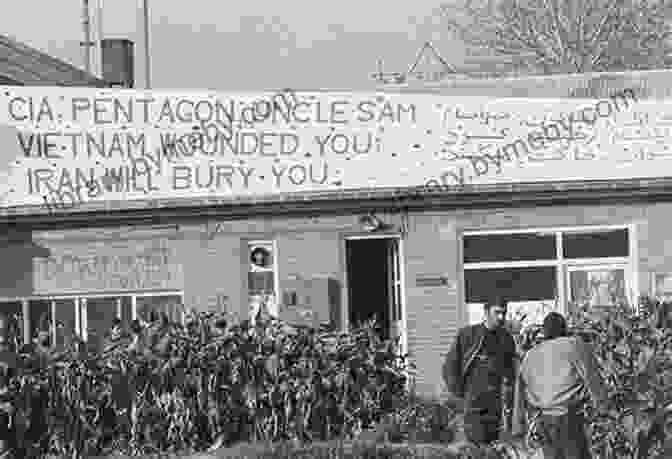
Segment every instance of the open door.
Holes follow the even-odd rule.
[[[402,343],[403,333],[401,301],[401,267],[400,263],[399,238],[387,238],[386,254],[388,269],[388,283],[387,281],[388,288],[390,327],[390,339],[399,339],[400,351]]]
[[[400,253],[400,241],[398,237],[390,236],[383,236],[371,237],[363,236],[346,239],[347,297],[348,301],[347,305],[350,327],[354,327],[365,321],[376,318],[382,338],[387,339],[400,338],[401,350],[404,346],[403,337],[401,258]]]

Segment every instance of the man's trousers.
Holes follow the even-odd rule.
[[[554,459],[591,459],[589,444],[585,429],[585,424],[583,416],[574,409],[570,409],[568,414],[560,416],[541,415],[538,419],[540,432],[551,446],[555,454]]]
[[[500,435],[502,420],[502,402],[501,391],[495,390],[481,394],[468,394],[466,400],[464,426],[464,432],[468,441],[481,445],[491,443],[498,440]]]

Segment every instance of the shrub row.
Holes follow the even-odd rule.
[[[36,457],[44,454],[98,456],[115,451],[127,454],[147,454],[165,452],[201,451],[213,445],[230,445],[238,442],[305,441],[353,438],[408,400],[407,382],[409,366],[395,351],[394,343],[380,340],[371,323],[348,334],[293,327],[274,320],[244,323],[231,327],[212,315],[194,313],[186,327],[153,325],[145,340],[133,343],[124,338],[109,342],[101,354],[87,355],[73,348],[51,358],[50,365],[43,365],[26,355],[26,370],[11,381],[14,407],[14,437],[22,457]]]

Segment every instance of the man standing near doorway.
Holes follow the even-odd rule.
[[[545,318],[543,324],[545,341],[528,351],[520,367],[516,387],[513,427],[514,435],[526,433],[526,419],[529,407],[531,414],[529,425],[544,437],[544,443],[551,447],[557,459],[587,459],[591,457],[588,441],[580,408],[587,394],[601,407],[607,397],[607,391],[598,371],[598,364],[590,346],[582,341],[581,337],[568,337],[566,321],[563,316],[556,312],[551,312]]]
[[[484,445],[498,440],[502,424],[503,405],[510,406],[513,390],[516,348],[513,336],[504,328],[507,306],[506,301],[500,296],[484,304],[485,320],[481,323],[465,327],[461,329],[446,358],[443,367],[443,377],[449,392],[464,401],[465,415],[464,422],[466,439],[474,444]]]

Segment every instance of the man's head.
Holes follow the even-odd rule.
[[[507,300],[500,296],[497,296],[487,301],[484,306],[486,326],[491,329],[500,327],[504,325],[507,311]]]
[[[134,319],[131,324],[131,330],[132,334],[138,336],[142,334],[143,330],[141,323],[138,319]]]
[[[548,340],[557,338],[567,336],[567,324],[565,319],[560,313],[555,312],[548,313],[543,322],[544,337]]]

